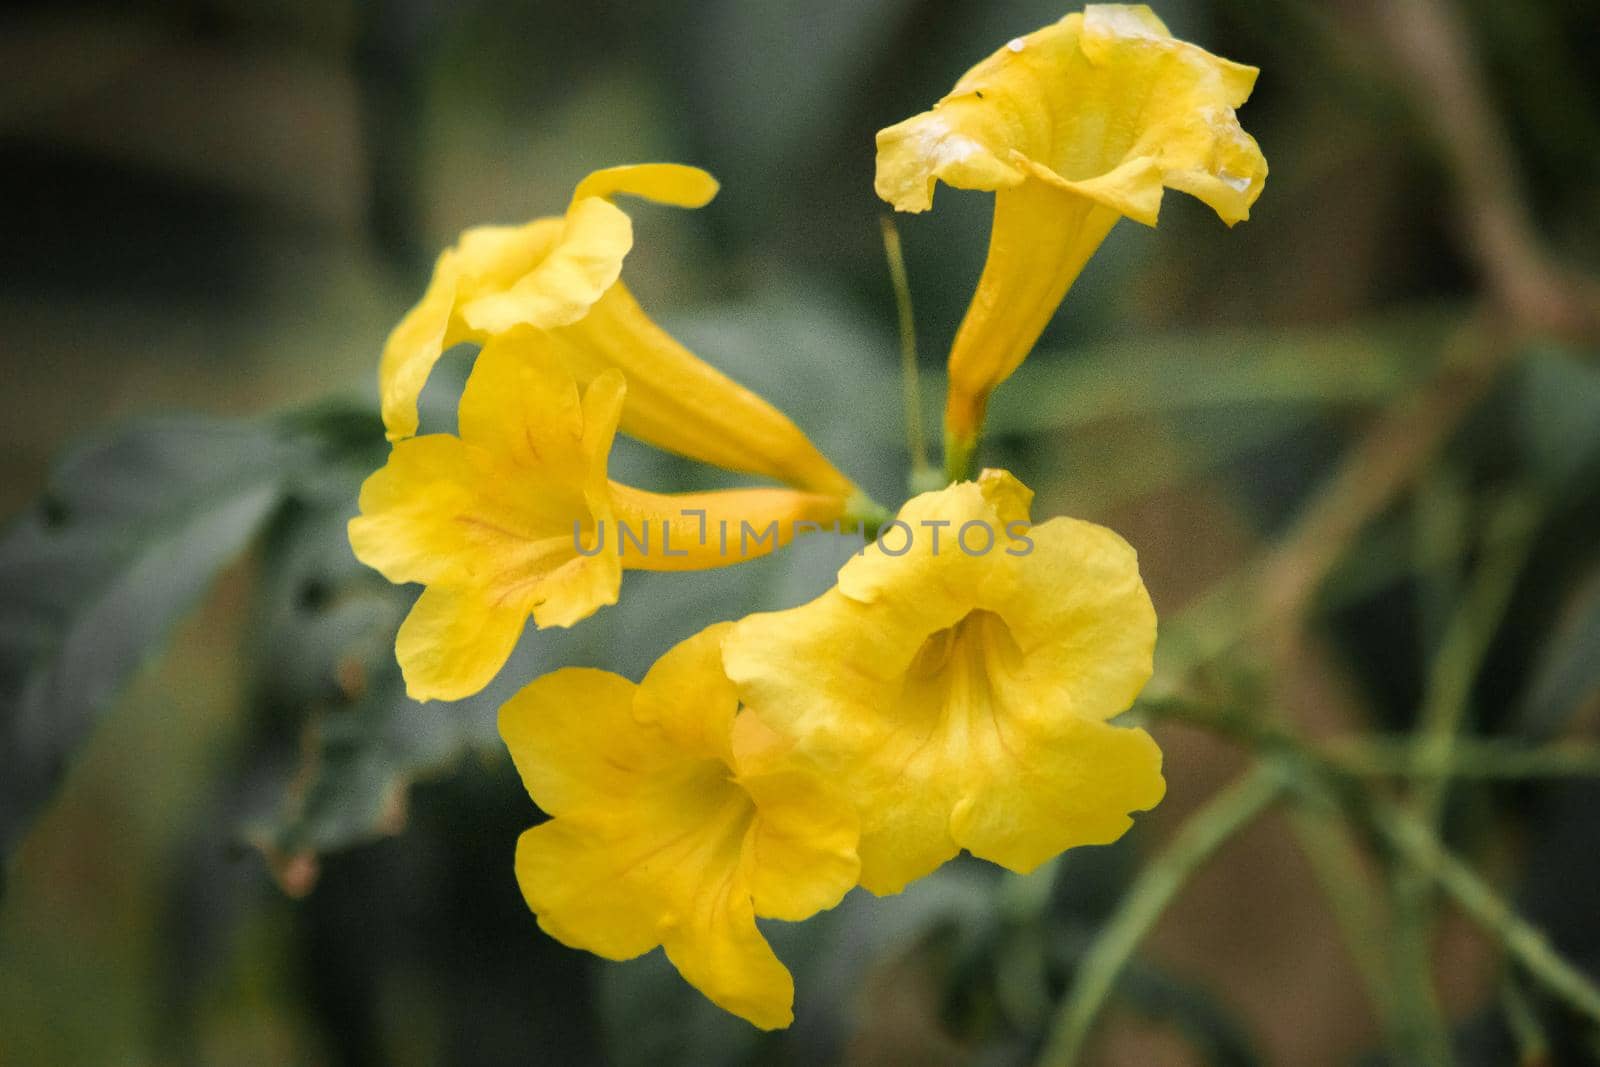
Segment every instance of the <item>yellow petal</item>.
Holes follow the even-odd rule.
[[[583,428],[579,446],[587,467],[583,490],[592,515],[598,522],[611,516],[610,483],[607,477],[608,458],[626,399],[626,387],[622,375],[613,370],[599,374],[587,384],[583,397]]]
[[[523,325],[545,329],[571,324],[585,316],[596,301],[616,282],[633,239],[631,219],[607,200],[592,197],[574,202],[567,214],[564,229],[558,241],[534,267],[508,287],[482,293],[464,303],[461,309],[462,320],[473,330],[488,336]]]
[[[501,710],[501,731],[532,797],[555,817],[520,840],[516,871],[525,897],[545,930],[568,944],[620,960],[660,944],[684,977],[719,1005],[763,1028],[786,1026],[791,1019],[792,980],[754,924],[757,913],[800,919],[837,902],[855,881],[855,816],[851,806],[746,712],[736,713],[736,698],[723,672],[718,648],[727,625],[715,625],[665,654],[638,687],[606,672],[569,668],[535,681]]]
[[[926,619],[934,629],[955,622],[967,598],[952,594],[952,588],[983,580],[992,568],[985,556],[962,551],[959,542],[963,528],[970,523],[982,524],[983,536],[968,537],[974,547],[985,544],[991,531],[1000,545],[1007,542],[1003,524],[978,483],[962,481],[942,491],[922,493],[907,502],[893,520],[881,529],[878,539],[848,561],[839,570],[839,590],[847,596],[864,602],[885,601],[885,609],[898,612],[908,624]]]
[[[485,342],[498,333],[521,325],[558,326],[580,319],[616,280],[633,238],[630,219],[603,199],[588,198],[589,203],[574,203],[565,217],[537,219],[519,226],[483,226],[466,230],[440,258],[424,298],[397,326],[386,344],[380,367],[380,385],[385,423],[391,440],[399,440],[417,432],[416,401],[431,369],[446,348],[463,341]]]
[[[718,832],[727,828],[717,821],[703,826],[663,817],[659,809],[633,807],[614,814],[595,809],[562,816],[524,833],[518,844],[516,871],[525,899],[545,931],[563,942],[611,959],[628,959],[660,943],[682,976],[717,1005],[763,1029],[781,1028],[792,1022],[793,979],[758,930],[736,847]]]
[[[846,795],[818,774],[807,761],[774,742],[779,738],[749,710],[740,713],[733,730],[734,748],[738,755],[738,783],[750,794],[759,814],[747,846],[752,856],[751,891],[757,915],[797,922],[836,905],[856,882],[861,867],[857,852],[861,820]]]
[[[1136,129],[1126,157],[1154,156],[1164,185],[1199,197],[1228,225],[1248,218],[1250,207],[1262,191],[1268,168],[1255,140],[1240,127],[1233,110],[1243,105],[1254,87],[1258,69],[1215,56],[1193,44],[1172,38],[1163,24],[1144,5],[1091,5],[1085,9],[1081,49],[1091,65],[1113,73],[1124,90],[1143,89],[1152,105]],[[1062,170],[1055,160],[1041,160],[1067,179],[1080,179],[1087,176]]]
[[[588,531],[598,523],[580,477],[586,476],[576,462],[553,454],[550,468],[520,466],[486,450],[446,435],[430,435],[396,444],[386,465],[366,480],[360,501],[362,514],[350,522],[351,543],[358,557],[394,581],[413,581],[478,590],[483,598],[528,612],[545,599],[544,581],[553,570],[572,560],[607,569],[613,576],[610,598],[589,605],[589,612],[613,598],[621,575],[614,556],[579,557],[573,523]],[[576,472],[569,478],[559,477],[563,464]],[[575,453],[580,442],[571,441],[566,451]]]
[[[470,488],[476,477],[472,452],[447,435],[430,435],[396,443],[385,465],[364,480],[359,497],[360,514],[349,522],[348,533],[356,557],[395,583],[463,580],[470,570],[467,559],[455,549],[462,530],[456,518],[469,507]]]
[[[497,454],[511,462],[530,467],[557,463],[564,478],[586,468],[590,459],[572,444],[581,439],[586,423],[578,384],[556,363],[523,345],[513,345],[492,339],[480,352],[461,398],[458,413],[458,434],[466,443]]]
[[[545,930],[570,945],[613,958],[626,958],[659,943],[686,979],[716,1003],[764,1028],[788,1025],[793,982],[755,926],[745,846],[755,812],[749,797],[727,779],[724,764],[689,757],[642,778],[633,788],[611,793],[602,803],[580,806],[523,835],[516,868],[524,895]],[[563,708],[544,706],[544,715],[562,715]],[[570,705],[566,714],[584,714],[582,705]]]
[[[617,599],[622,566],[615,552],[593,551],[598,532],[613,523],[605,464],[625,390],[615,371],[598,377],[580,399],[576,385],[556,364],[527,361],[515,350],[490,345],[479,358],[462,397],[461,436],[434,435],[398,442],[384,467],[366,479],[360,499],[361,514],[350,522],[349,534],[355,554],[394,581],[420,581],[429,586],[400,633],[396,647],[412,693],[420,699],[464,697],[486,683],[505,660],[529,615],[541,626],[570,626]]]
[[[504,290],[538,267],[558,244],[567,227],[566,220],[560,217],[542,217],[520,225],[494,225],[471,227],[460,234],[455,250],[460,276],[456,307],[482,294]],[[464,323],[457,330],[465,331]]]
[[[996,191],[995,214],[989,258],[950,355],[951,388],[945,424],[958,452],[974,442],[988,395],[1026,356],[1078,273],[1120,216],[1154,225],[1165,187],[1182,190],[1204,201],[1229,225],[1246,218],[1263,186],[1268,168],[1255,141],[1239,126],[1234,110],[1248,97],[1257,72],[1171,37],[1164,24],[1144,5],[1089,5],[1085,11],[1009,43],[966,73],[934,108],[879,132],[876,188],[880,196],[904,212],[928,209],[937,180],[961,188]]]
[[[721,642],[731,624],[716,624],[674,646],[652,666],[639,687],[632,711],[639,721],[662,730],[682,750],[733,765],[732,730],[739,698],[721,668]]]
[[[575,514],[571,519],[574,546],[581,530],[586,537],[594,537],[609,524],[615,524],[611,496],[612,483],[606,477],[609,452],[625,397],[625,386],[620,375],[613,371],[598,376],[585,390],[582,403],[583,425],[578,449],[584,463],[579,480],[587,514]],[[622,568],[620,559],[612,552],[602,551],[592,555],[575,556],[547,575],[541,588],[541,598],[532,609],[538,626],[571,626],[591,615],[599,606],[615,603],[619,592]]]
[[[1169,176],[1188,183],[1208,174],[1227,195],[1204,199],[1228,222],[1245,217],[1267,173],[1255,142],[1241,130],[1232,111],[1248,97],[1256,71],[1174,38],[1144,5],[1089,5],[1083,12],[1008,43],[965,74],[931,110],[883,130],[878,136],[878,192],[899,210],[920,211],[930,207],[935,180],[961,188],[996,190],[1041,177],[1151,223],[1154,215],[1134,206],[1149,194],[1141,186],[1175,186]],[[1103,179],[1131,164],[1136,170],[1108,183]]]
[[[663,944],[668,957],[686,979],[720,1007],[767,1031],[787,1027],[793,1020],[792,1006],[794,990],[792,977],[757,928],[748,888],[737,886],[737,874],[729,874],[727,883],[708,882],[698,887],[689,907],[663,935]]]
[[[656,731],[639,729],[632,718],[637,686],[616,674],[590,668],[564,668],[536,679],[503,705],[498,715],[499,732],[532,799],[548,814],[558,817],[589,806],[604,806],[643,789],[645,782],[682,759],[672,744]]]
[[[1031,667],[1042,677],[1072,680],[1056,694],[1076,716],[1104,721],[1130,706],[1152,673],[1157,623],[1155,611],[1138,573],[1136,552],[1119,535],[1103,526],[1059,516],[1033,527],[1028,535],[1033,547],[1029,555],[1015,558],[1003,608],[1007,620],[1025,640]],[[999,599],[986,602],[985,606],[1000,611]]]
[[[614,821],[598,814],[558,817],[524,832],[518,840],[514,869],[525,900],[543,930],[566,945],[585,950],[611,960],[625,960],[641,955],[660,944],[660,910],[634,879],[620,877],[616,857],[609,847],[596,847],[614,833]]]
[[[471,591],[432,586],[425,589],[400,627],[396,643],[396,653],[410,698],[420,701],[461,699],[476,693],[490,682],[509,657],[523,629],[528,614],[518,605],[508,606]]]
[[[555,818],[525,835],[519,846],[518,874],[525,896],[546,930],[569,944],[616,958],[634,954],[674,937],[680,957],[695,963],[712,944],[730,937],[716,925],[737,920],[739,911],[726,909],[742,895],[748,904],[743,845],[755,812],[749,797],[731,781],[726,763],[680,747],[668,733],[633,717],[634,684],[600,670],[566,669],[536,680],[509,702],[501,716],[502,732],[533,799]],[[678,711],[686,720],[703,704]]]
[[[850,600],[834,588],[808,604],[790,611],[753,615],[739,621],[724,643],[724,665],[742,695],[779,734],[791,739],[824,778],[837,782],[860,812],[860,885],[879,895],[895,893],[957,854],[959,850],[948,829],[955,796],[940,774],[948,770],[944,755],[927,742],[934,725],[930,714],[904,721],[897,701],[908,653],[872,607]]]
[[[459,270],[453,250],[447,250],[439,257],[429,284],[422,298],[393,329],[385,343],[379,370],[381,411],[388,438],[393,441],[411,436],[418,428],[417,400],[432,368],[445,348],[445,340],[454,307]]]
[[[380,364],[380,390],[382,414],[390,441],[414,435],[418,426],[416,403],[428,376],[445,349],[461,341],[486,339],[461,320],[459,306],[477,294],[502,290],[536,267],[554,244],[564,223],[558,219],[541,219],[519,227],[480,227],[464,231],[455,247],[440,255],[424,297],[398,324],[386,342]]]
[[[724,662],[741,695],[778,734],[848,791],[861,815],[861,884],[875,893],[894,893],[964,848],[1022,871],[1069,846],[1113,839],[1127,827],[1129,814],[1161,799],[1160,756],[1144,733],[1104,724],[1128,705],[1150,675],[1156,621],[1132,551],[1114,532],[1064,518],[1027,528],[1028,491],[1004,472],[986,472],[981,479],[915,498],[899,514],[921,539],[900,555],[874,547],[842,568],[839,585],[806,606],[741,620],[724,640]],[[951,535],[967,523],[981,523],[996,531],[993,550],[969,555]],[[942,550],[932,550],[929,523],[946,522]],[[1013,541],[1004,536],[1010,523],[1022,523]]]
[[[604,457],[620,402],[620,382],[612,375],[592,385],[582,408],[572,380],[519,364],[511,353],[488,351],[475,367],[463,397],[463,423],[468,439],[435,434],[397,443],[384,467],[367,479],[360,499],[362,514],[349,525],[356,555],[395,581],[418,581],[477,589],[485,599],[530,611],[544,610],[553,624],[567,625],[614,600],[621,570],[613,552],[584,556],[578,552],[578,534],[611,522]]]
[[[957,483],[941,491],[924,493],[910,499],[876,541],[841,566],[837,589],[846,596],[865,603],[875,603],[906,627],[926,624],[930,631],[954,624],[970,607],[971,596],[962,590],[1014,580],[1009,569],[996,566],[996,559],[1032,550],[1025,539],[1031,524],[1028,516],[1033,492],[1006,471],[984,470],[976,482]]]
[[[996,522],[1009,526],[1015,523],[1025,524],[1029,522],[1031,505],[1034,497],[1034,492],[1008,471],[1001,469],[987,468],[981,471],[976,481],[980,491],[987,505],[992,511]]]
[[[974,855],[1024,874],[1070,847],[1107,844],[1119,839],[1132,823],[1127,812],[1152,809],[1165,795],[1160,749],[1143,729],[1120,728],[1071,716],[1058,716],[1043,729],[1034,728],[1038,718],[1022,721],[1015,712],[1002,725],[974,734],[970,746],[969,784],[953,807],[949,828],[955,841]]]
[[[706,171],[690,166],[666,163],[653,163],[612,167],[592,172],[579,183],[573,195],[574,202],[587,197],[609,197],[619,194],[631,195],[674,206],[693,209],[702,207],[713,199],[719,188],[717,181]]]
[[[617,602],[620,586],[620,570],[614,557],[604,554],[591,559],[570,559],[546,573],[541,580],[539,598],[529,608],[537,626],[541,628],[573,626],[587,618],[600,608]]]

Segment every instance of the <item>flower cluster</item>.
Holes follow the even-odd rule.
[[[806,605],[713,625],[664,654],[638,685],[602,670],[567,668],[533,681],[500,710],[500,730],[531,797],[550,817],[518,842],[515,873],[540,926],[562,942],[620,961],[661,946],[682,975],[716,1003],[766,1029],[792,1020],[793,981],[756,926],[756,917],[799,921],[834,905],[857,883],[876,895],[895,893],[963,850],[1021,873],[1072,846],[1112,842],[1164,795],[1160,750],[1143,730],[1112,725],[1150,676],[1157,621],[1130,546],[1111,530],[1067,517],[1032,523],[1030,491],[1004,470],[966,477],[990,392],[1021,363],[1085,262],[1120,216],[1153,225],[1164,187],[1193,193],[1229,224],[1244,218],[1265,181],[1265,160],[1234,117],[1256,73],[1175,39],[1144,6],[1097,5],[1011,43],[968,72],[932,109],[878,134],[877,191],[899,211],[928,209],[935,181],[996,194],[990,254],[951,353],[945,431],[948,485],[911,498],[891,521],[773,405],[699,360],[649,319],[620,280],[633,225],[613,199],[623,194],[692,209],[712,199],[717,184],[698,168],[654,163],[598,171],[580,182],[565,213],[519,226],[470,229],[440,257],[425,295],[389,336],[379,371],[383,418],[394,448],[364,486],[349,536],[358,556],[393,581],[425,586],[397,637],[397,657],[413,698],[457,699],[479,691],[499,672],[526,626],[572,626],[618,598],[624,569],[699,571],[777,550],[797,532],[850,521],[907,534],[871,543],[841,568],[834,586]],[[616,432],[705,463],[781,483],[709,493],[668,494],[612,482],[606,462]],[[457,433],[418,436],[417,396],[442,351],[462,341],[480,345],[459,408]],[[779,531],[771,537],[708,538],[728,526]],[[659,529],[655,545],[625,533]]]

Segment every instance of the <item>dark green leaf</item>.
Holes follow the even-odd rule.
[[[15,523],[0,542],[0,738],[5,774],[0,783],[0,854],[8,856],[57,783],[64,766],[126,682],[223,566],[239,554],[282,498],[295,449],[273,425],[184,418],[141,423],[73,454],[58,468],[41,503]]]

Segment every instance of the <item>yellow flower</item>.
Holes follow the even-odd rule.
[[[1107,528],[1063,517],[1028,526],[1029,491],[1005,472],[987,471],[977,480],[913,498],[873,547],[841,568],[837,586],[805,606],[742,619],[723,644],[725,665],[741,696],[772,728],[849,791],[861,814],[861,884],[876,894],[894,893],[964,849],[1021,873],[1071,846],[1112,842],[1130,826],[1129,812],[1152,808],[1164,794],[1160,751],[1144,730],[1114,727],[1106,721],[1128,707],[1150,675],[1156,623],[1131,547]]]
[[[1240,128],[1234,111],[1251,93],[1258,70],[1217,57],[1171,36],[1161,21],[1144,5],[1091,5],[1051,26],[1012,41],[966,73],[934,108],[879,132],[876,192],[900,211],[919,212],[930,208],[936,179],[958,188],[996,191],[988,261],[950,354],[946,430],[954,447],[970,451],[981,425],[988,396],[1024,360],[1080,270],[1121,216],[1154,226],[1165,186],[1204,200],[1229,225],[1244,219],[1263,187],[1268,167],[1255,141]]]
[[[357,557],[395,582],[420,582],[427,586],[399,630],[396,652],[411,696],[418,700],[463,698],[483,688],[506,662],[530,614],[538,626],[570,626],[617,599],[623,569],[688,570],[727,565],[770,552],[788,541],[804,523],[829,524],[841,516],[844,500],[790,489],[764,488],[670,495],[649,492],[608,481],[607,459],[626,391],[621,375],[612,369],[596,376],[582,395],[570,374],[553,361],[526,359],[509,347],[491,343],[479,356],[460,401],[459,436],[437,434],[397,442],[385,466],[366,479],[348,534]]]
[[[664,654],[639,686],[602,670],[567,668],[536,680],[501,709],[500,730],[530,795],[553,819],[523,833],[517,848],[515,870],[525,898],[545,932],[569,945],[615,960],[633,958],[659,945],[686,979],[718,1005],[767,1030],[792,1022],[793,981],[756,926],[755,916],[797,921],[835,905],[856,882],[857,817],[849,803],[789,752],[739,700],[721,669],[719,646],[728,624],[718,624]]]
[[[407,438],[418,430],[417,399],[430,372],[444,350],[465,340],[481,344],[498,337],[530,358],[557,359],[584,385],[608,369],[622,370],[629,386],[620,421],[622,431],[660,447],[728,469],[757,474],[814,491],[849,497],[856,489],[785,415],[695,356],[650,320],[618,278],[633,241],[631,220],[609,198],[624,193],[682,207],[701,207],[715,195],[718,183],[703,170],[674,164],[640,164],[597,171],[580,182],[564,217],[539,218],[522,226],[472,228],[440,256],[425,294],[388,337],[379,369],[383,418],[391,441]]]

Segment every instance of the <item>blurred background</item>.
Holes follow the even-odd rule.
[[[657,955],[610,965],[541,934],[510,874],[515,835],[539,818],[493,734],[496,702],[543,669],[586,662],[637,676],[663,650],[711,621],[798,603],[825,588],[850,545],[823,537],[733,572],[630,576],[623,602],[570,632],[530,635],[492,692],[458,706],[410,705],[394,677],[391,634],[411,599],[351,560],[342,532],[360,480],[385,454],[374,411],[376,358],[387,330],[422,292],[435,255],[465,226],[557,213],[589,169],[656,158],[707,167],[724,191],[697,213],[629,204],[639,236],[624,275],[645,306],[696,351],[779,404],[880,501],[905,498],[895,316],[872,188],[874,131],[931,105],[972,62],[1067,10],[1041,0],[817,0],[811,4],[188,0],[161,4],[13,3],[0,18],[0,313],[6,322],[0,554],[0,1062],[20,1064],[1031,1063],[1088,947],[1194,811],[1271,747],[1280,724],[1340,759],[1345,777],[1420,814],[1581,973],[1600,973],[1600,849],[1595,849],[1600,689],[1600,36],[1590,0],[1167,0],[1154,6],[1177,35],[1263,71],[1241,118],[1273,168],[1252,219],[1229,232],[1198,202],[1169,193],[1158,230],[1122,222],[1076,285],[1030,363],[995,398],[986,455],[1037,489],[1035,515],[1070,514],[1112,525],[1136,546],[1163,624],[1157,679],[1133,716],[1151,724],[1166,754],[1169,798],[1114,847],[1081,850],[1026,880],[965,859],[885,901],[860,892],[807,925],[766,924],[798,983],[795,1027],[766,1037],[701,1001]],[[1466,915],[1417,888],[1373,830],[1275,809],[1231,837],[1185,881],[1112,989],[1084,1062],[1115,1064],[1598,1062],[1594,1023]],[[939,367],[983,260],[989,198],[941,188],[933,213],[900,219],[935,425]],[[660,490],[726,481],[624,443],[613,468]],[[468,360],[453,358],[425,397],[424,427],[445,428]],[[1420,736],[1458,776],[1447,789],[1410,759]]]

